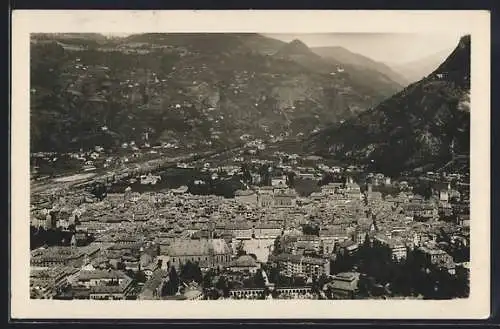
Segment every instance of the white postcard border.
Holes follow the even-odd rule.
[[[337,319],[341,318],[414,319],[475,319],[488,317],[490,310],[490,114],[490,20],[488,11],[260,11],[256,10],[242,11],[61,11],[19,10],[12,13],[12,98],[11,121],[11,216],[10,228],[11,250],[11,317],[22,319],[64,318],[68,319],[103,318],[135,319],[140,318],[166,319],[239,318]],[[30,300],[29,292],[29,116],[29,34],[44,32],[90,32],[113,33],[170,32],[246,32],[279,33],[363,32],[410,33],[459,33],[471,35],[471,208],[471,293],[468,299],[443,301],[401,300],[349,300],[319,301],[308,300],[214,301],[87,301]]]

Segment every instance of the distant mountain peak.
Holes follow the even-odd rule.
[[[466,47],[470,47],[471,40],[470,35],[465,35],[461,37],[459,43],[459,47],[462,48]]]
[[[458,85],[464,88],[470,88],[469,84],[470,82],[470,36],[466,35],[461,38],[456,48],[445,60],[433,73],[435,75],[440,75],[445,74],[448,80],[453,81]]]
[[[295,39],[291,41],[290,40],[289,45],[296,47],[300,47],[308,49],[308,47],[305,43],[298,39]]]
[[[295,39],[290,42],[286,44],[281,48],[280,53],[280,54],[284,55],[285,54],[312,54],[311,50],[305,43],[298,39]]]
[[[325,156],[332,155],[339,159],[367,163],[375,170],[395,175],[409,169],[439,169],[446,163],[453,162],[461,157],[466,159],[470,151],[470,37],[465,36],[458,43],[454,51],[430,75],[408,86],[402,91],[387,99],[371,110],[365,111],[341,125],[334,125],[313,136],[307,146],[307,150],[316,149],[318,154]]]

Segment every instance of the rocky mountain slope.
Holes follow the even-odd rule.
[[[398,173],[403,170],[419,168],[438,168],[458,157],[468,157],[469,152],[470,114],[470,36],[464,36],[450,56],[433,72],[423,79],[410,85],[400,92],[384,101],[377,106],[350,119],[341,124],[336,124],[323,130],[309,139],[305,147],[308,151],[314,151],[322,155],[341,159],[365,162],[376,170],[392,174]]]
[[[92,147],[97,144],[107,148],[118,147],[124,142],[149,143],[167,143],[192,150],[231,145],[240,142],[240,137],[245,134],[266,139],[280,135],[289,136],[306,135],[329,124],[344,120],[376,104],[401,88],[399,84],[374,72],[364,73],[356,66],[336,66],[310,51],[305,45],[289,44],[257,34],[165,34],[154,33],[128,36],[124,38],[109,38],[96,34],[69,34],[33,35],[31,43],[31,151],[67,150]],[[385,83],[374,84],[379,78]]]

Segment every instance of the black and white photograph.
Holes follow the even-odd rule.
[[[443,29],[436,14],[436,30],[361,29],[302,30],[268,28],[252,19],[254,29],[203,30],[156,29],[131,31],[131,27],[95,30],[56,27],[52,32],[35,25],[26,33],[24,71],[28,76],[24,88],[26,152],[30,162],[23,194],[28,198],[15,221],[26,236],[20,255],[30,254],[25,267],[26,285],[14,287],[32,302],[61,304],[71,310],[75,305],[127,303],[132,308],[150,303],[188,308],[215,305],[222,308],[237,303],[266,308],[292,301],[295,309],[303,305],[318,307],[325,317],[344,301],[383,303],[421,303],[443,302],[447,305],[470,305],[472,290],[486,290],[475,295],[489,298],[488,286],[471,285],[476,272],[481,259],[489,261],[489,250],[477,246],[489,239],[489,193],[483,183],[489,150],[476,148],[487,143],[472,128],[473,116],[484,116],[488,128],[489,98],[471,93],[472,88],[488,93],[488,77],[475,72],[472,57],[487,64],[488,58],[472,51],[472,45],[484,43],[474,24],[487,16]],[[363,20],[351,19],[348,26],[363,26]]]

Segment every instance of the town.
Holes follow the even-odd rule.
[[[31,260],[30,287],[31,299],[79,299],[198,300],[229,299],[355,299],[371,298],[444,299],[468,297],[469,291],[469,176],[458,172],[433,172],[405,173],[393,178],[359,164],[338,164],[318,156],[275,151],[262,140],[248,140],[246,136],[241,147],[225,154],[187,157],[165,166],[159,164],[119,175],[111,171],[131,164],[134,157],[144,161],[174,147],[170,145],[159,147],[121,145],[133,153],[111,157],[105,155],[102,148],[70,155],[35,155],[50,162],[55,158],[77,159],[81,166],[73,184],[70,179],[47,177],[31,182],[38,186],[52,180],[62,182],[57,189],[38,188],[31,194]]]

